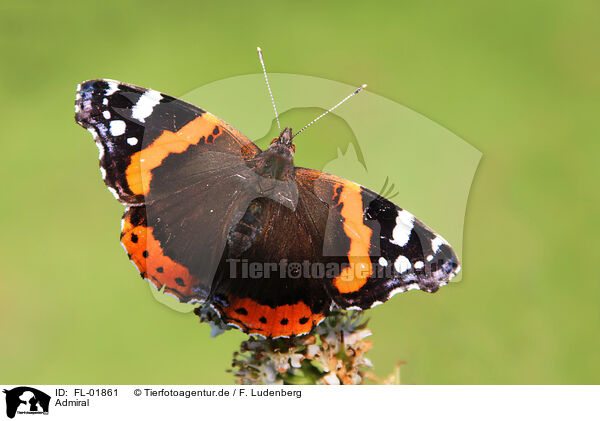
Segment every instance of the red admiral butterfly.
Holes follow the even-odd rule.
[[[224,321],[248,333],[271,337],[286,337],[308,333],[333,309],[367,309],[386,301],[397,293],[415,289],[433,293],[450,281],[460,269],[458,258],[446,241],[411,214],[378,194],[355,183],[317,170],[295,167],[293,161],[295,149],[291,127],[284,128],[265,151],[228,124],[207,112],[183,101],[152,90],[110,80],[89,80],[77,86],[75,121],[91,132],[100,152],[100,167],[105,185],[126,208],[122,221],[121,243],[143,278],[184,302],[196,302],[211,305]]]

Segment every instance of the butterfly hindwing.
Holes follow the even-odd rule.
[[[243,220],[247,221],[238,230],[246,233],[246,238],[251,238],[250,246],[241,252],[232,252],[232,248],[240,249],[235,245],[229,245],[225,251],[225,258],[218,271],[213,289],[213,306],[225,321],[248,333],[275,337],[300,335],[310,332],[314,326],[321,322],[329,311],[332,303],[327,287],[322,278],[307,276],[301,265],[305,262],[315,263],[323,261],[320,248],[313,245],[322,244],[327,220],[327,206],[314,196],[300,194],[295,210],[267,198],[259,198],[254,200]],[[309,217],[311,211],[315,219]]]
[[[152,283],[157,290],[164,288],[164,293],[174,295],[180,302],[202,302],[208,293],[203,284],[198,278],[191,274],[187,268],[166,255],[155,235],[153,227],[147,225],[146,206],[129,206],[125,212],[122,219],[121,242],[129,257],[138,270],[142,277]]]

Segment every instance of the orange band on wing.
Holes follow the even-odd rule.
[[[177,263],[164,254],[159,242],[153,237],[153,228],[142,225],[133,226],[130,220],[126,215],[123,226],[121,242],[128,253],[129,257],[138,269],[143,277],[153,283],[156,288],[160,289],[165,285],[165,292],[175,295],[181,302],[187,302],[193,299],[203,299],[194,291],[194,287],[199,285],[199,280],[190,274],[187,268]]]
[[[196,118],[187,124],[177,132],[173,132],[166,130],[155,140],[147,147],[138,152],[131,157],[131,163],[126,170],[126,177],[129,188],[135,195],[145,195],[148,193],[150,184],[152,177],[152,170],[159,166],[166,157],[172,153],[180,153],[185,151],[190,145],[198,144],[203,137],[205,142],[210,143],[223,132],[217,125],[218,119],[208,113]]]
[[[230,306],[223,309],[219,309],[222,317],[229,323],[233,324],[249,334],[259,334],[268,337],[274,337],[300,335],[308,333],[325,317],[323,314],[316,314],[312,312],[309,306],[302,302],[289,305],[283,305],[273,308],[267,305],[262,305],[255,301],[249,298],[243,298],[229,297],[230,302]]]
[[[341,214],[344,219],[344,232],[350,240],[350,245],[348,253],[349,266],[344,268],[338,276],[333,281],[335,287],[342,293],[348,293],[357,291],[365,284],[372,273],[372,265],[369,255],[372,232],[372,230],[363,223],[363,203],[361,193],[360,186],[354,183],[347,182],[341,185],[341,190],[338,203],[342,203]]]

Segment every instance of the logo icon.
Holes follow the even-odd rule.
[[[9,418],[14,418],[16,414],[48,414],[51,396],[35,388],[25,386],[21,386],[8,390],[2,390],[6,395],[6,413]]]

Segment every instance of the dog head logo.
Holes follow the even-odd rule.
[[[6,413],[9,418],[13,418],[17,413],[22,414],[47,414],[49,410],[50,396],[43,392],[34,388],[25,386],[21,386],[10,390],[4,390],[6,397]]]

